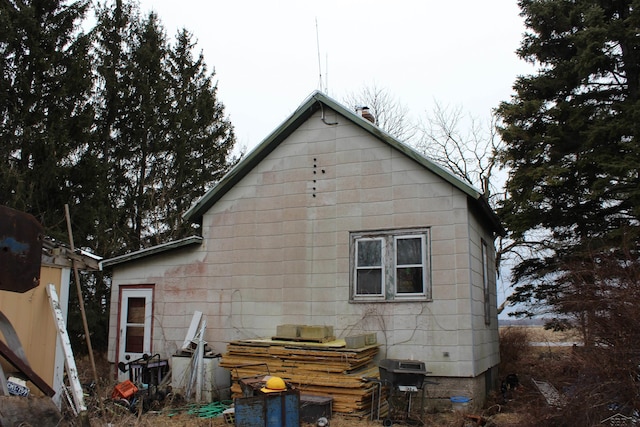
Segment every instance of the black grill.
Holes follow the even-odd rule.
[[[411,386],[421,389],[427,373],[424,362],[412,360],[388,359],[380,360],[379,367],[380,378],[383,384],[389,385],[395,388],[403,386]]]

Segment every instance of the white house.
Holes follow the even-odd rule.
[[[108,358],[114,363],[145,352],[171,356],[183,342],[194,311],[201,311],[207,318],[206,340],[215,351],[223,353],[229,341],[274,335],[278,324],[332,325],[338,338],[365,332],[377,332],[381,358],[421,360],[440,384],[429,392],[433,396],[470,395],[480,400],[496,381],[499,358],[494,237],[504,230],[481,193],[319,91],[314,93],[284,122],[186,213],[184,218],[202,226],[200,235],[105,260],[102,265],[113,269]]]

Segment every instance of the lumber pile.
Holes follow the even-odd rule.
[[[333,411],[360,417],[368,416],[371,410],[373,393],[377,392],[377,383],[363,380],[365,378],[379,378],[378,366],[372,361],[379,351],[377,344],[356,348],[346,348],[345,340],[337,340],[325,342],[286,341],[278,339],[237,340],[228,344],[227,349],[220,362],[220,366],[230,370],[232,378],[232,397],[242,397],[242,389],[238,380],[266,375],[279,376],[303,393],[333,397]]]

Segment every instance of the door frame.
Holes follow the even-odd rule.
[[[121,361],[126,363],[126,360],[122,360],[124,357],[124,352],[121,353],[121,344],[123,336],[123,326],[122,321],[125,308],[124,304],[127,297],[126,293],[140,291],[141,295],[150,297],[150,312],[148,321],[149,333],[149,349],[143,349],[143,353],[146,352],[151,355],[153,350],[154,307],[155,293],[155,286],[152,284],[140,284],[138,285],[120,285],[119,288],[116,342],[116,366]],[[116,368],[116,372],[118,379],[128,379],[128,374],[124,374]],[[147,324],[147,320],[145,315],[145,328]]]

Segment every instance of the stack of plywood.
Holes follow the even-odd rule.
[[[234,397],[239,397],[243,394],[238,380],[264,375],[279,376],[303,393],[333,397],[333,411],[363,417],[368,416],[371,410],[373,394],[378,392],[377,383],[365,380],[367,378],[379,378],[378,366],[372,361],[378,352],[378,345],[370,345],[355,349],[346,348],[344,339],[320,343],[316,342],[290,341],[267,339],[236,341],[229,343],[219,365],[230,370],[232,377],[232,392]]]

